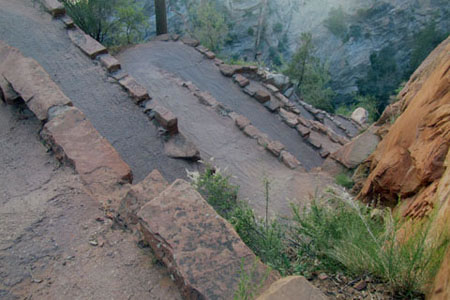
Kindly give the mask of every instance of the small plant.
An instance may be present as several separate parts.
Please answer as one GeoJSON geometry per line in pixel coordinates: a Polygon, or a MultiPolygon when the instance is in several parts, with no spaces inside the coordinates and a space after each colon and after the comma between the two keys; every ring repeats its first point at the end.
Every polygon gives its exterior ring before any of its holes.
{"type": "Polygon", "coordinates": [[[252,268],[248,273],[245,269],[245,259],[242,259],[240,273],[240,279],[239,283],[238,288],[235,293],[233,299],[236,300],[253,300],[257,295],[259,290],[262,288],[270,273],[270,269],[269,268],[261,279],[257,278],[258,274],[257,275],[258,262],[256,259],[253,263],[252,268]]]}
{"type": "Polygon", "coordinates": [[[336,183],[341,186],[346,187],[344,188],[350,189],[353,187],[354,183],[352,179],[346,174],[344,173],[339,173],[335,178],[336,183]]]}

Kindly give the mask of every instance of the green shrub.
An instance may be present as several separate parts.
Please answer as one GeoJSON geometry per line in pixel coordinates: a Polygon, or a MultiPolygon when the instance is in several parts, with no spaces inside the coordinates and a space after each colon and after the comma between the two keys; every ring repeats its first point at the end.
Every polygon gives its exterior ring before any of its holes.
{"type": "Polygon", "coordinates": [[[344,173],[340,173],[342,174],[338,174],[335,178],[336,183],[348,189],[350,189],[353,187],[354,183],[352,179],[346,174],[344,173]]]}
{"type": "Polygon", "coordinates": [[[341,38],[343,40],[346,38],[348,29],[347,27],[346,20],[346,15],[341,6],[338,8],[334,8],[330,10],[328,18],[324,21],[324,25],[331,33],[337,37],[341,38]]]}
{"type": "Polygon", "coordinates": [[[425,292],[428,285],[433,279],[439,267],[449,243],[449,237],[448,232],[443,233],[441,239],[435,243],[431,243],[428,238],[431,221],[427,220],[409,236],[407,241],[399,241],[397,235],[399,229],[404,223],[399,216],[393,216],[389,209],[383,211],[371,208],[349,199],[340,199],[333,197],[324,202],[314,201],[309,208],[302,210],[294,206],[294,224],[291,236],[298,246],[298,261],[320,260],[320,268],[334,271],[338,270],[355,277],[369,275],[386,283],[393,293],[405,297],[412,297],[425,292]]]}

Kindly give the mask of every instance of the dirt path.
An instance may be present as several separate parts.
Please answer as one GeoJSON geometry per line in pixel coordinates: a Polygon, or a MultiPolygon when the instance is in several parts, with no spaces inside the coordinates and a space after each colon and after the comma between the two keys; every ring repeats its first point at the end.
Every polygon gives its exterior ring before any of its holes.
{"type": "MultiPolygon", "coordinates": [[[[157,67],[177,75],[184,80],[193,82],[200,90],[209,92],[220,102],[229,107],[234,111],[245,116],[259,129],[268,135],[273,140],[280,140],[289,152],[295,155],[305,168],[309,170],[322,164],[323,160],[318,153],[305,141],[301,138],[296,130],[291,128],[281,121],[278,115],[271,113],[262,105],[253,98],[243,93],[240,88],[229,79],[221,75],[216,65],[193,48],[185,45],[180,42],[161,42],[155,41],[127,49],[119,55],[119,59],[126,70],[138,79],[144,78],[151,68],[157,67]]],[[[156,83],[146,80],[147,87],[151,89],[156,83]]]]}
{"type": "MultiPolygon", "coordinates": [[[[221,116],[213,110],[199,103],[197,98],[176,82],[181,80],[175,75],[161,69],[153,64],[151,59],[147,59],[150,53],[147,45],[136,48],[145,48],[147,54],[140,56],[139,60],[134,60],[143,52],[126,52],[118,57],[125,69],[147,87],[152,97],[175,113],[178,117],[180,130],[190,138],[199,149],[204,159],[214,158],[214,163],[227,173],[233,175],[232,181],[240,186],[240,198],[247,199],[260,215],[264,215],[265,201],[263,190],[263,180],[266,176],[271,182],[271,195],[270,210],[275,214],[285,215],[290,213],[289,202],[303,202],[318,189],[332,183],[330,178],[319,174],[313,174],[288,169],[254,140],[247,137],[235,126],[230,118],[221,116]]],[[[296,139],[300,139],[297,133],[296,139]]]]}
{"type": "Polygon", "coordinates": [[[59,166],[55,158],[47,153],[38,136],[40,125],[30,112],[21,112],[18,108],[7,107],[0,102],[0,299],[180,299],[177,288],[173,285],[163,266],[152,263],[154,257],[147,249],[140,249],[131,233],[111,229],[111,221],[104,218],[98,204],[86,194],[78,176],[69,168],[59,166]],[[94,240],[100,245],[94,246],[89,243],[94,240]]]}
{"type": "Polygon", "coordinates": [[[22,51],[24,55],[32,57],[39,62],[76,106],[82,110],[100,133],[109,140],[133,171],[135,182],[140,181],[156,167],[160,170],[167,180],[172,181],[177,178],[184,177],[186,168],[194,168],[190,164],[180,160],[170,159],[164,155],[162,144],[156,128],[118,85],[110,82],[103,69],[96,65],[72,44],[61,22],[51,19],[50,15],[42,11],[37,4],[33,6],[32,1],[28,0],[0,0],[0,39],[22,51]]]}

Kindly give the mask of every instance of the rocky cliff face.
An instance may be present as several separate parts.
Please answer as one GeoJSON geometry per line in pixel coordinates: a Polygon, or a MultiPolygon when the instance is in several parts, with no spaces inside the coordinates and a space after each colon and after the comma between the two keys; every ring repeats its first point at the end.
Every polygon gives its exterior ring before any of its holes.
{"type": "MultiPolygon", "coordinates": [[[[383,138],[366,162],[369,167],[369,175],[359,195],[360,199],[367,202],[374,201],[389,205],[395,205],[401,199],[400,210],[403,216],[415,219],[420,219],[429,213],[433,208],[437,208],[437,216],[433,223],[432,232],[437,235],[450,230],[450,79],[450,37],[434,50],[413,75],[399,96],[400,101],[387,108],[377,125],[378,133],[383,138]]],[[[439,299],[447,299],[450,294],[448,266],[448,255],[436,280],[432,298],[439,299]]]]}
{"type": "MultiPolygon", "coordinates": [[[[447,0],[316,0],[312,1],[296,0],[267,0],[267,15],[260,48],[265,58],[289,58],[296,49],[301,32],[312,32],[320,58],[329,62],[334,87],[339,93],[348,94],[357,91],[356,81],[365,76],[370,62],[370,55],[387,47],[391,49],[400,70],[409,69],[409,60],[415,35],[432,22],[436,23],[436,30],[447,33],[450,26],[450,11],[447,0]],[[339,10],[335,19],[334,34],[324,25],[331,12],[339,10]]],[[[237,56],[253,60],[255,39],[262,0],[215,0],[223,9],[231,26],[230,34],[231,40],[227,42],[224,48],[225,54],[237,56]]],[[[172,31],[184,31],[187,18],[187,4],[198,0],[187,1],[173,0],[168,2],[169,26],[172,31]]],[[[142,0],[146,2],[148,12],[152,13],[153,0],[142,0]]]]}

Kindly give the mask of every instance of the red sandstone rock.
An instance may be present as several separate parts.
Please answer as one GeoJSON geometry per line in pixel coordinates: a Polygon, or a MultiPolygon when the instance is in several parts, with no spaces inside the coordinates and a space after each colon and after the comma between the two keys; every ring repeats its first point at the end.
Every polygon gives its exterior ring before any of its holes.
{"type": "Polygon", "coordinates": [[[202,104],[213,107],[214,108],[218,106],[219,104],[219,102],[208,92],[196,92],[195,95],[199,100],[202,104]]]}
{"type": "Polygon", "coordinates": [[[250,84],[250,81],[244,76],[240,74],[236,74],[234,78],[234,81],[239,84],[240,87],[244,87],[250,84]]]}
{"type": "Polygon", "coordinates": [[[238,128],[240,128],[242,130],[249,125],[250,125],[251,122],[245,117],[241,115],[237,115],[236,117],[235,115],[235,122],[238,128]]]}
{"type": "Polygon", "coordinates": [[[286,151],[282,151],[281,154],[281,159],[285,165],[291,169],[294,169],[300,166],[300,162],[297,160],[295,156],[294,156],[290,153],[286,151]]]}
{"type": "Polygon", "coordinates": [[[155,118],[159,124],[171,134],[175,134],[178,133],[178,120],[174,114],[169,110],[162,106],[157,105],[157,106],[153,108],[153,112],[155,113],[155,118]]]}
{"type": "Polygon", "coordinates": [[[221,64],[219,67],[220,72],[225,76],[227,77],[231,77],[232,76],[236,73],[241,69],[241,66],[230,65],[226,64],[221,64]]]}
{"type": "MultiPolygon", "coordinates": [[[[240,281],[241,264],[246,272],[254,269],[252,281],[259,282],[263,279],[267,269],[255,256],[251,250],[243,243],[231,225],[218,215],[215,211],[188,182],[181,180],[176,180],[173,184],[158,196],[146,204],[138,214],[140,218],[139,227],[145,239],[151,246],[157,258],[161,260],[167,267],[180,289],[184,299],[232,299],[240,281]]],[[[265,282],[267,286],[277,278],[273,272],[265,282]]]]}
{"type": "Polygon", "coordinates": [[[81,111],[75,108],[68,108],[63,110],[47,123],[41,132],[42,137],[52,148],[57,159],[71,163],[84,181],[89,186],[102,186],[106,193],[114,189],[118,185],[132,182],[132,175],[130,167],[124,162],[116,151],[106,139],[101,136],[81,111]]]}
{"type": "Polygon", "coordinates": [[[309,129],[301,124],[298,124],[296,128],[298,132],[299,132],[302,137],[306,137],[309,136],[310,132],[311,132],[310,129],[309,129]]]}
{"type": "Polygon", "coordinates": [[[3,63],[0,70],[5,78],[11,85],[15,92],[20,95],[28,107],[36,116],[40,120],[46,120],[48,117],[48,110],[52,107],[57,106],[72,105],[70,99],[64,95],[57,85],[53,81],[45,70],[33,59],[23,57],[19,50],[13,50],[3,63]]]}
{"type": "Polygon", "coordinates": [[[264,134],[261,131],[252,125],[249,125],[245,127],[243,131],[246,135],[252,138],[254,138],[256,139],[262,136],[264,134]]]}
{"type": "Polygon", "coordinates": [[[271,141],[267,146],[267,148],[269,151],[270,152],[277,157],[279,157],[281,153],[285,148],[285,147],[281,142],[277,141],[271,141]]]}
{"type": "Polygon", "coordinates": [[[254,94],[255,100],[256,98],[259,102],[264,104],[265,103],[271,100],[271,98],[270,94],[265,91],[261,90],[259,90],[254,94]]]}
{"type": "Polygon", "coordinates": [[[295,127],[298,123],[298,116],[293,113],[287,111],[282,108],[281,107],[279,113],[281,117],[286,124],[291,127],[295,127]]]}
{"type": "Polygon", "coordinates": [[[120,80],[119,79],[119,84],[125,89],[137,104],[145,100],[151,99],[148,93],[146,88],[145,88],[136,81],[131,75],[128,75],[120,80]]]}
{"type": "Polygon", "coordinates": [[[216,56],[214,52],[210,51],[208,51],[203,54],[209,59],[215,59],[216,56]]]}
{"type": "Polygon", "coordinates": [[[168,187],[168,183],[160,173],[159,171],[155,169],[143,180],[137,184],[132,186],[126,195],[122,200],[118,209],[117,220],[122,224],[128,226],[137,225],[138,221],[137,212],[149,201],[156,197],[168,187]]]}

